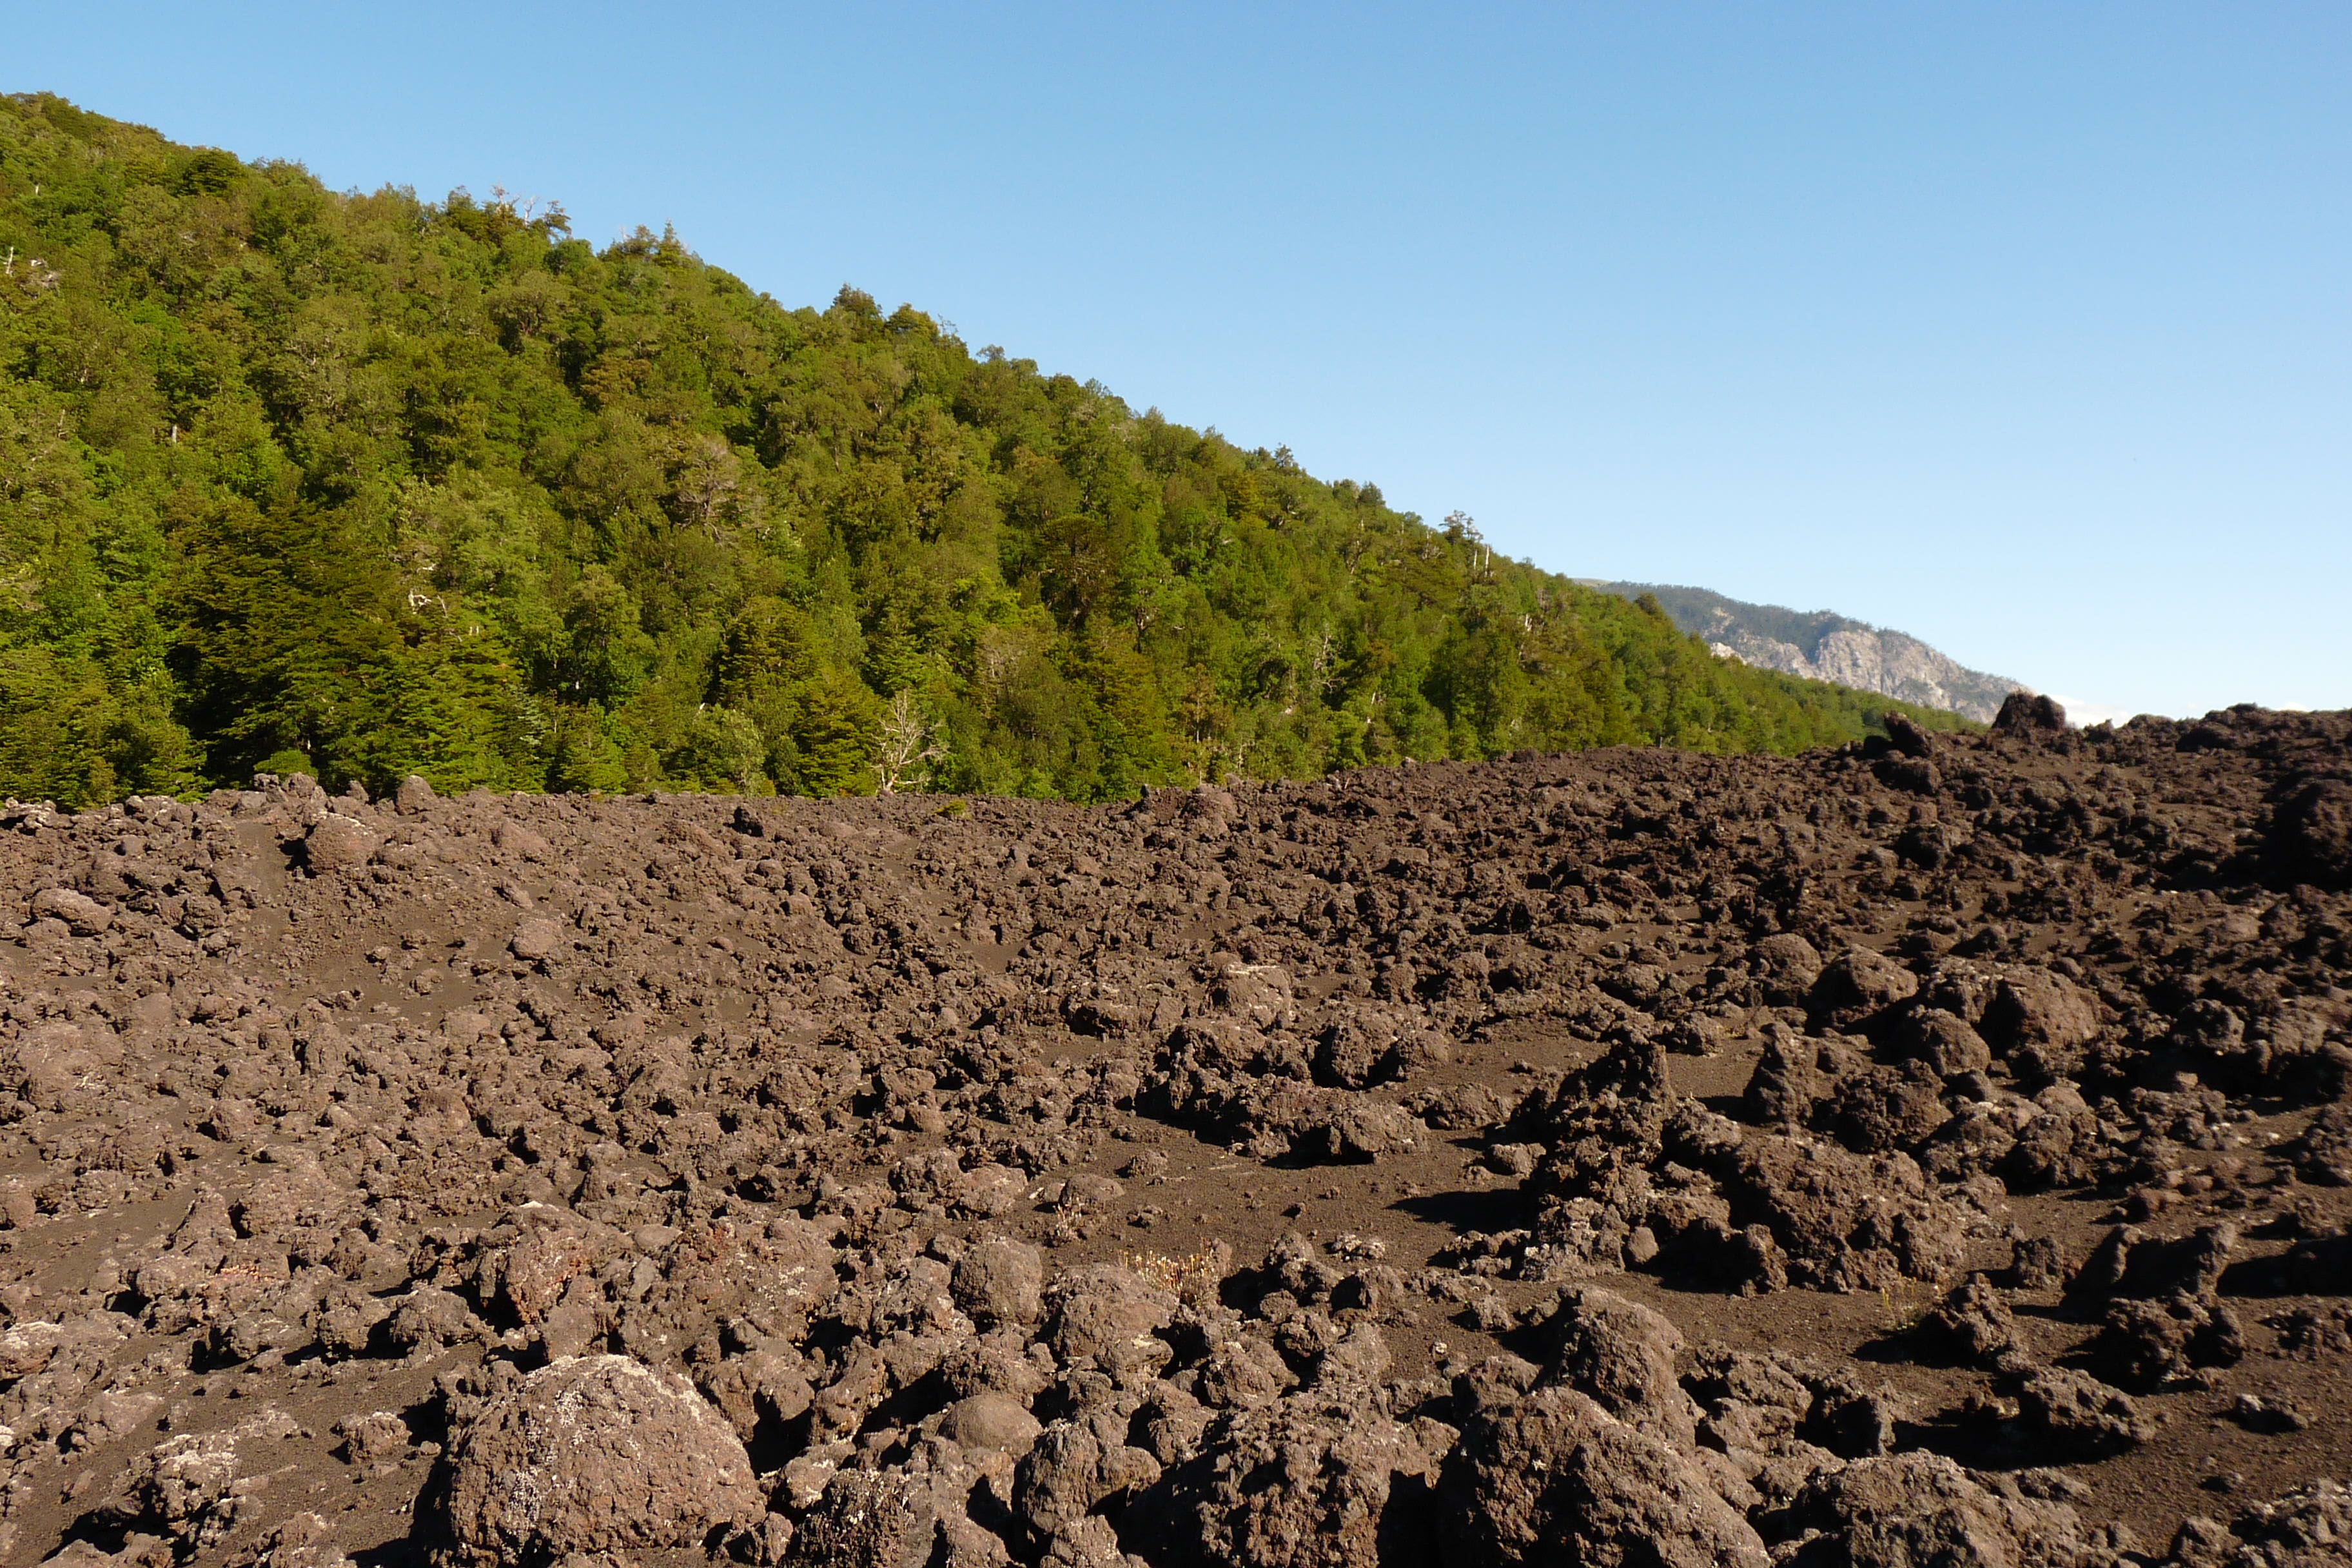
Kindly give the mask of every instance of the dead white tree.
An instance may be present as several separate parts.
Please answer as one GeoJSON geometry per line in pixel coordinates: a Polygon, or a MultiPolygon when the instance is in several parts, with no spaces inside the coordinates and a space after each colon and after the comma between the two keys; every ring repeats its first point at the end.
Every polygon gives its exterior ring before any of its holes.
{"type": "Polygon", "coordinates": [[[944,756],[944,749],[933,742],[930,728],[917,704],[911,690],[903,689],[895,695],[882,715],[877,759],[880,794],[895,794],[901,785],[918,784],[922,781],[916,775],[927,772],[928,764],[944,756]]]}

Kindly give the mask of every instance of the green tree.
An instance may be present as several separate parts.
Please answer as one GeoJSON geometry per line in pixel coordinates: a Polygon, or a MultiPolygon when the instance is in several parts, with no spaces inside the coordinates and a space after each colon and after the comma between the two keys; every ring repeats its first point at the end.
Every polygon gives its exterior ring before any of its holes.
{"type": "Polygon", "coordinates": [[[37,95],[0,98],[0,790],[73,804],[239,782],[264,763],[383,787],[414,770],[446,788],[779,788],[828,795],[920,784],[1094,800],[1226,772],[1300,776],[1370,763],[1610,743],[1788,750],[1861,736],[1899,705],[1716,659],[1657,613],[1495,555],[1465,516],[1431,529],[1365,484],[1311,477],[1285,450],[1244,449],[992,347],[975,353],[931,316],[845,287],[825,308],[787,309],[694,257],[675,234],[638,229],[600,250],[572,237],[563,216],[469,196],[331,193],[295,164],[248,164],[37,95]]]}

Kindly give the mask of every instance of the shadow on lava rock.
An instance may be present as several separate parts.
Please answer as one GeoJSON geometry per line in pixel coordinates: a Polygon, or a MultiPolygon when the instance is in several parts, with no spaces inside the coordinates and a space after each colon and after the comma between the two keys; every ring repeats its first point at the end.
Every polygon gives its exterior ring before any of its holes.
{"type": "Polygon", "coordinates": [[[1445,1226],[1458,1234],[1480,1233],[1490,1235],[1530,1226],[1536,1215],[1537,1205],[1533,1198],[1517,1186],[1500,1186],[1491,1189],[1460,1189],[1426,1194],[1397,1200],[1388,1206],[1431,1224],[1445,1226]]]}
{"type": "Polygon", "coordinates": [[[425,1542],[413,1536],[395,1538],[374,1546],[350,1553],[350,1559],[356,1568],[426,1568],[432,1561],[431,1549],[425,1542]]]}
{"type": "Polygon", "coordinates": [[[2305,1296],[2338,1296],[2352,1292],[2352,1233],[2304,1238],[2276,1256],[2235,1260],[2221,1272],[2219,1283],[2220,1294],[2231,1297],[2270,1298],[2305,1296]]]}
{"type": "Polygon", "coordinates": [[[2023,1432],[2017,1423],[1971,1410],[1944,1411],[1921,1422],[1898,1423],[1895,1446],[1898,1450],[1918,1448],[1940,1454],[1974,1471],[2006,1472],[2081,1461],[2082,1454],[2061,1452],[2063,1445],[2047,1438],[2035,1438],[2023,1432]]]}

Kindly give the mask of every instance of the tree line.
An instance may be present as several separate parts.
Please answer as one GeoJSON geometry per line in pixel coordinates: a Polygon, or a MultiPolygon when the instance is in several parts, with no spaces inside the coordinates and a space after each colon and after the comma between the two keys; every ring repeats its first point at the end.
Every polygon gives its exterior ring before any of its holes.
{"type": "Polygon", "coordinates": [[[330,192],[296,163],[248,163],[36,94],[0,99],[0,793],[72,805],[241,783],[261,769],[378,788],[414,772],[444,789],[699,789],[827,795],[916,788],[1109,800],[1156,784],[1613,744],[1787,751],[1860,737],[1901,704],[1716,659],[1651,604],[1630,604],[1494,553],[1463,516],[1430,527],[1367,484],[1314,479],[1286,450],[1247,450],[992,346],[975,352],[927,314],[845,287],[826,309],[789,309],[644,228],[600,250],[572,235],[562,214],[505,198],[330,192]]]}

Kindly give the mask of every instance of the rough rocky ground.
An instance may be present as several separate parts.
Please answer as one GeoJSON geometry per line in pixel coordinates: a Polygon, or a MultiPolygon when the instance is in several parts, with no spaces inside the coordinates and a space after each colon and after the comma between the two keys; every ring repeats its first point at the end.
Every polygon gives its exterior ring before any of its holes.
{"type": "Polygon", "coordinates": [[[1604,752],[1165,795],[1115,810],[917,796],[871,801],[332,798],[302,778],[195,803],[0,814],[0,1560],[331,1567],[377,1563],[1318,1564],[2315,1568],[2352,1551],[2352,717],[2235,712],[2067,734],[2021,699],[1993,732],[1779,760],[1604,752]]]}

